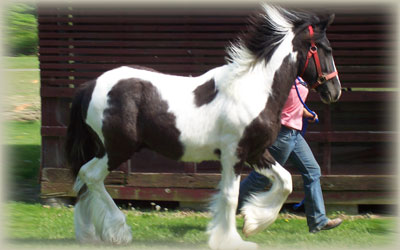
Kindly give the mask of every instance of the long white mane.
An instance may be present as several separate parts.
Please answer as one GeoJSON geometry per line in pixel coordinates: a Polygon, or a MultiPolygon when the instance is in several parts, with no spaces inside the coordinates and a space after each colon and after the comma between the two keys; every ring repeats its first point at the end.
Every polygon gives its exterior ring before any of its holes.
{"type": "MultiPolygon", "coordinates": [[[[236,42],[232,43],[227,49],[227,58],[228,63],[236,64],[246,70],[256,62],[260,55],[265,53],[270,55],[269,51],[273,51],[285,38],[286,35],[293,29],[294,25],[289,18],[290,14],[288,11],[276,6],[264,4],[261,11],[253,16],[250,20],[248,32],[239,37],[236,42]],[[257,49],[252,47],[257,46],[257,49]]],[[[262,58],[267,60],[270,58],[262,58]]]]}

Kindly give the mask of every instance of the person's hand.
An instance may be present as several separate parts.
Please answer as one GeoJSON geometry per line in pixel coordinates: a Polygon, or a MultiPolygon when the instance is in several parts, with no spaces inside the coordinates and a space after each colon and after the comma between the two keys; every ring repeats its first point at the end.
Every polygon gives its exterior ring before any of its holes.
{"type": "Polygon", "coordinates": [[[303,112],[303,116],[311,123],[315,123],[318,119],[318,117],[317,113],[313,111],[313,112],[315,115],[315,116],[306,109],[304,107],[303,112]]]}
{"type": "Polygon", "coordinates": [[[318,115],[313,111],[315,114],[316,115],[309,118],[308,119],[309,122],[311,123],[315,123],[318,118],[318,115]]]}

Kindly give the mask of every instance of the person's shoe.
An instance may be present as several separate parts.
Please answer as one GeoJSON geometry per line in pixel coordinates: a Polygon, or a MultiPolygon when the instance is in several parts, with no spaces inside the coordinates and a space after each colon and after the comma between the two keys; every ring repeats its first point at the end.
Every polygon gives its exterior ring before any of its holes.
{"type": "Polygon", "coordinates": [[[343,222],[342,219],[338,218],[334,219],[331,220],[329,219],[326,225],[319,229],[315,229],[310,231],[310,233],[316,233],[322,230],[327,230],[332,229],[338,226],[343,222]]]}
{"type": "Polygon", "coordinates": [[[342,219],[338,218],[330,220],[329,220],[327,224],[323,227],[322,226],[321,230],[327,230],[332,229],[338,226],[342,223],[342,219]]]}

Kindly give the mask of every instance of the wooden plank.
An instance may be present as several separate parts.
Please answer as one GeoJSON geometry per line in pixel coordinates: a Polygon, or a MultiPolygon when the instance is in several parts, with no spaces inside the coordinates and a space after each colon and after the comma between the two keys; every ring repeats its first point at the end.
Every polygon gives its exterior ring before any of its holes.
{"type": "MultiPolygon", "coordinates": [[[[221,175],[219,174],[169,173],[131,173],[127,176],[123,171],[113,171],[106,179],[106,184],[115,184],[124,185],[131,187],[162,188],[184,188],[193,189],[197,188],[206,189],[213,189],[217,188],[221,175]]],[[[321,186],[323,190],[332,191],[387,191],[396,189],[396,176],[388,175],[350,175],[330,175],[321,177],[321,186]]],[[[54,183],[73,183],[73,178],[69,169],[63,168],[47,168],[43,170],[42,181],[54,183]]],[[[303,182],[300,175],[292,175],[294,190],[303,190],[303,182]]],[[[242,180],[248,175],[242,174],[242,180]]]]}
{"type": "MultiPolygon", "coordinates": [[[[380,92],[364,91],[344,91],[341,96],[339,102],[379,102],[390,103],[396,100],[397,93],[395,92],[384,91],[380,92]]],[[[308,98],[307,99],[308,102],[316,102],[316,101],[320,102],[320,98],[317,93],[311,92],[308,98]]]]}
{"type": "Polygon", "coordinates": [[[374,49],[378,49],[383,47],[387,47],[392,48],[396,45],[394,41],[390,41],[384,40],[382,41],[365,41],[361,42],[347,41],[331,41],[331,45],[333,49],[367,49],[365,48],[374,49]]]}
{"type": "MultiPolygon", "coordinates": [[[[207,16],[203,18],[194,17],[188,16],[124,16],[110,16],[109,18],[96,16],[88,16],[78,17],[76,16],[72,18],[64,17],[58,17],[56,21],[67,23],[71,22],[75,23],[96,24],[108,23],[109,24],[121,24],[125,25],[129,24],[142,25],[144,24],[149,25],[179,24],[185,23],[186,24],[225,24],[229,25],[236,24],[241,24],[246,23],[247,17],[233,16],[207,16]]],[[[54,23],[54,17],[48,17],[38,16],[38,24],[47,23],[54,23]]]]}
{"type": "Polygon", "coordinates": [[[63,54],[67,55],[74,54],[70,56],[73,57],[76,55],[107,55],[120,56],[124,55],[149,56],[159,55],[180,56],[184,55],[185,56],[189,55],[192,56],[202,56],[207,55],[218,56],[222,57],[226,55],[225,51],[221,49],[207,49],[209,48],[200,49],[170,48],[171,49],[143,48],[140,49],[132,47],[127,47],[123,48],[112,45],[110,45],[112,48],[101,46],[93,46],[90,48],[77,48],[77,46],[68,43],[68,41],[65,45],[63,41],[57,42],[43,40],[40,42],[50,44],[46,46],[54,46],[71,45],[73,48],[64,47],[66,48],[41,47],[39,51],[41,54],[41,59],[46,60],[48,55],[57,54],[53,56],[59,56],[63,54]]]}
{"type": "MultiPolygon", "coordinates": [[[[226,7],[222,9],[217,7],[215,8],[191,8],[187,6],[184,8],[180,8],[177,6],[173,9],[167,7],[165,8],[141,8],[137,6],[135,7],[131,5],[122,10],[114,7],[101,9],[97,8],[81,8],[84,6],[78,6],[67,9],[63,8],[57,8],[57,11],[47,10],[53,13],[42,14],[43,17],[50,17],[56,15],[60,17],[73,19],[87,17],[93,17],[114,18],[114,17],[127,18],[137,17],[146,18],[158,17],[161,18],[173,18],[179,16],[201,19],[211,17],[217,18],[224,17],[241,17],[245,20],[253,9],[243,8],[232,8],[226,7]]],[[[375,14],[371,16],[374,18],[375,14]]]]}
{"type": "MultiPolygon", "coordinates": [[[[220,179],[220,174],[169,174],[165,173],[161,174],[151,173],[131,173],[128,177],[127,186],[138,187],[169,187],[192,188],[216,188],[220,179]]],[[[379,191],[392,190],[395,188],[396,178],[395,176],[346,176],[330,175],[330,176],[321,176],[321,185],[323,190],[336,191],[379,191]]],[[[292,175],[294,190],[303,190],[302,178],[298,175],[292,175]]],[[[248,175],[242,175],[243,180],[248,175]]]]}
{"type": "MultiPolygon", "coordinates": [[[[133,24],[183,24],[181,23],[190,24],[247,24],[249,16],[253,12],[244,13],[240,15],[226,11],[227,12],[211,14],[197,12],[201,15],[190,15],[187,9],[184,13],[179,13],[169,14],[165,13],[155,14],[155,12],[148,12],[141,15],[133,11],[128,15],[118,15],[109,9],[107,15],[95,14],[91,14],[86,11],[80,15],[73,15],[70,13],[63,15],[60,13],[55,13],[58,23],[65,24],[71,23],[78,24],[102,24],[109,23],[126,25],[133,24]]],[[[331,26],[328,31],[333,33],[339,31],[365,31],[365,29],[359,29],[370,25],[372,31],[380,31],[385,30],[393,23],[384,16],[377,17],[372,15],[370,18],[365,15],[357,17],[352,16],[346,17],[340,17],[339,12],[333,24],[331,26]],[[368,22],[361,22],[361,20],[368,20],[368,22]]],[[[52,16],[39,15],[38,20],[38,24],[54,23],[55,18],[52,16]]]]}
{"type": "MultiPolygon", "coordinates": [[[[205,30],[204,25],[194,24],[196,25],[189,25],[185,23],[177,24],[151,25],[135,25],[127,24],[123,25],[99,24],[90,25],[86,24],[79,24],[73,23],[73,19],[72,22],[62,23],[51,23],[47,24],[45,23],[41,24],[39,30],[45,32],[50,32],[59,33],[60,31],[87,32],[120,32],[120,31],[132,33],[139,32],[153,32],[151,33],[169,32],[173,31],[174,33],[183,32],[204,32],[205,30]]],[[[209,32],[237,33],[247,26],[244,24],[225,24],[223,25],[209,25],[206,30],[209,32]]],[[[361,35],[360,37],[362,40],[363,38],[361,35]]]]}
{"type": "Polygon", "coordinates": [[[109,40],[105,41],[100,39],[95,39],[88,41],[76,41],[78,42],[71,41],[71,46],[75,46],[72,44],[94,44],[94,47],[113,46],[119,46],[125,47],[127,46],[137,48],[207,48],[205,49],[214,48],[218,48],[223,49],[229,44],[229,40],[205,40],[201,41],[193,40],[175,40],[171,39],[154,41],[152,40],[143,40],[121,41],[122,39],[116,38],[113,40],[109,40]]]}
{"type": "Polygon", "coordinates": [[[40,93],[41,97],[54,97],[65,98],[69,98],[75,95],[76,89],[72,88],[60,87],[44,87],[42,86],[40,90],[40,93]]]}
{"type": "MultiPolygon", "coordinates": [[[[175,188],[151,188],[129,187],[111,185],[107,185],[106,188],[113,199],[132,200],[166,201],[195,202],[209,202],[212,196],[217,191],[214,189],[197,189],[175,188]]],[[[374,192],[369,192],[350,191],[346,192],[324,192],[324,198],[325,204],[397,204],[396,192],[386,192],[382,191],[374,192]]],[[[41,197],[74,197],[77,195],[72,190],[72,184],[56,183],[42,182],[41,189],[41,197]]],[[[286,203],[296,203],[302,200],[304,196],[303,192],[293,192],[286,201],[286,203]]]]}
{"type": "MultiPolygon", "coordinates": [[[[185,23],[181,23],[180,25],[173,24],[157,25],[152,24],[148,25],[122,25],[100,24],[91,25],[83,24],[82,25],[74,23],[73,19],[68,22],[53,24],[54,23],[46,24],[41,24],[39,29],[41,33],[49,34],[52,33],[55,35],[60,34],[61,31],[69,31],[75,33],[73,34],[88,32],[92,33],[97,32],[114,34],[120,32],[124,32],[132,34],[147,32],[143,34],[145,38],[149,35],[155,35],[159,33],[174,31],[174,35],[179,34],[183,32],[195,34],[197,31],[199,35],[206,34],[205,31],[210,32],[214,32],[213,34],[218,34],[215,32],[220,32],[233,35],[237,35],[240,31],[245,29],[246,24],[220,25],[211,25],[205,28],[204,25],[194,24],[196,25],[189,25],[185,23]]],[[[350,41],[354,40],[359,41],[376,41],[389,39],[386,34],[373,33],[371,34],[356,33],[350,36],[348,34],[336,33],[328,33],[329,40],[334,41],[350,41]]],[[[210,37],[210,39],[215,39],[215,37],[210,37]]]]}
{"type": "MultiPolygon", "coordinates": [[[[74,179],[72,173],[70,169],[64,168],[45,168],[42,172],[42,177],[41,181],[44,182],[70,184],[74,182],[74,179]]],[[[111,171],[111,173],[106,177],[105,182],[106,185],[122,185],[126,184],[126,173],[123,171],[111,171]]]]}
{"type": "Polygon", "coordinates": [[[330,26],[327,32],[328,38],[330,34],[337,33],[343,33],[345,32],[353,34],[356,32],[380,32],[385,31],[392,30],[393,26],[393,24],[389,24],[386,23],[382,24],[372,24],[368,25],[362,24],[358,24],[338,25],[334,25],[330,26]]]}
{"type": "Polygon", "coordinates": [[[90,64],[93,68],[97,68],[96,65],[99,63],[103,63],[110,64],[114,63],[123,64],[143,64],[150,63],[154,64],[163,63],[176,63],[177,61],[180,63],[198,64],[202,63],[221,64],[219,65],[225,64],[224,57],[218,56],[219,57],[209,56],[193,56],[189,55],[185,56],[165,56],[161,55],[147,56],[126,56],[128,55],[120,56],[116,55],[112,56],[92,55],[78,56],[80,55],[70,56],[49,56],[43,55],[41,62],[43,69],[81,69],[83,64],[86,68],[86,62],[96,62],[97,64],[90,64]],[[48,62],[57,62],[57,64],[51,63],[48,62]],[[85,63],[80,63],[79,61],[83,61],[85,63]]]}
{"type": "MultiPolygon", "coordinates": [[[[339,204],[354,205],[369,204],[367,205],[376,204],[380,205],[385,204],[390,204],[394,205],[397,204],[397,192],[391,192],[379,191],[375,192],[373,191],[369,192],[349,191],[339,192],[335,192],[323,191],[324,201],[325,204],[339,204]]],[[[293,192],[288,198],[285,203],[296,203],[300,201],[304,198],[303,192],[293,192]]]]}
{"type": "Polygon", "coordinates": [[[99,40],[117,39],[128,40],[126,39],[139,40],[167,40],[171,39],[176,40],[212,40],[210,41],[219,40],[228,40],[236,37],[235,34],[223,32],[219,32],[209,33],[205,32],[201,33],[174,33],[170,32],[160,33],[133,33],[123,32],[119,33],[117,32],[113,33],[99,32],[81,32],[61,33],[45,32],[43,31],[39,33],[39,39],[66,39],[64,38],[73,39],[101,39],[99,40]]]}
{"type": "MultiPolygon", "coordinates": [[[[200,18],[204,16],[246,16],[257,7],[260,7],[253,4],[239,5],[232,4],[228,6],[224,5],[224,6],[218,4],[214,6],[208,5],[209,4],[203,5],[196,4],[190,5],[180,5],[168,4],[168,3],[155,6],[141,5],[143,4],[136,5],[132,2],[127,5],[113,5],[103,4],[94,6],[90,5],[75,4],[61,5],[54,4],[49,6],[41,6],[41,15],[52,15],[56,14],[60,15],[85,16],[149,16],[165,16],[186,15],[195,16],[200,18]]],[[[376,14],[371,16],[373,17],[377,15],[376,14]]]]}
{"type": "Polygon", "coordinates": [[[398,136],[397,132],[387,131],[333,131],[319,132],[309,131],[305,136],[306,140],[310,141],[327,142],[376,142],[395,141],[396,137],[398,136]]]}
{"type": "MultiPolygon", "coordinates": [[[[181,15],[187,15],[199,17],[210,16],[214,15],[223,16],[233,15],[234,16],[242,16],[246,17],[259,9],[259,5],[253,3],[239,4],[233,2],[226,6],[221,6],[220,4],[212,5],[209,2],[204,5],[196,3],[190,5],[180,6],[168,4],[162,5],[164,8],[150,6],[124,5],[117,6],[104,4],[95,6],[75,5],[77,4],[59,5],[55,4],[49,5],[39,5],[39,13],[43,16],[49,15],[95,16],[103,16],[107,17],[132,15],[139,16],[181,15]]],[[[357,23],[366,24],[380,23],[387,19],[388,8],[381,5],[364,5],[354,4],[356,5],[332,6],[326,6],[322,9],[311,5],[306,6],[309,11],[319,12],[324,11],[328,7],[332,12],[336,12],[335,24],[348,24],[357,23]]],[[[293,7],[291,4],[286,7],[293,7]]]]}

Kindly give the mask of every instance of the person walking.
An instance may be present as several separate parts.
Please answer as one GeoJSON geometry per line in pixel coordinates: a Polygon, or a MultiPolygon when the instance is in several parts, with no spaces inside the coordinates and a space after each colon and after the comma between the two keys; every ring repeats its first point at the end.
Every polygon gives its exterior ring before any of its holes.
{"type": "MultiPolygon", "coordinates": [[[[281,119],[281,129],[276,140],[269,149],[270,154],[274,157],[277,162],[283,166],[288,159],[293,163],[300,172],[302,177],[305,195],[304,205],[309,232],[313,233],[334,228],[340,225],[343,221],[339,218],[333,219],[328,219],[326,215],[324,202],[320,182],[321,170],[309,146],[301,134],[303,123],[303,118],[307,119],[313,124],[318,118],[317,114],[313,114],[306,109],[301,102],[297,93],[295,85],[293,85],[291,89],[287,100],[282,110],[281,119]]],[[[265,190],[269,183],[269,179],[253,170],[247,178],[242,181],[240,185],[238,211],[242,206],[248,196],[252,193],[265,190]]],[[[304,102],[309,92],[303,79],[299,77],[295,81],[300,96],[304,102]]]]}

